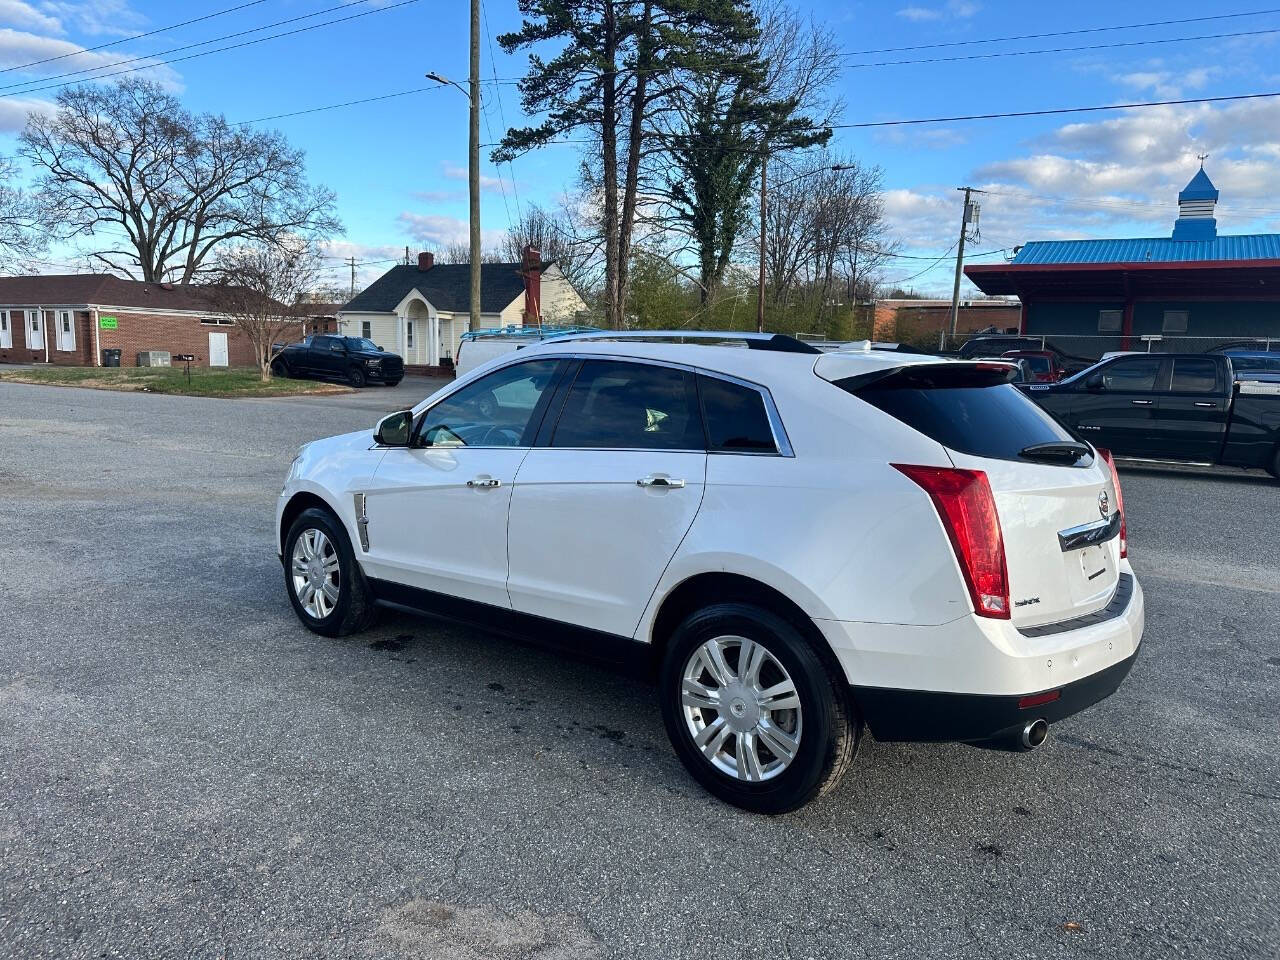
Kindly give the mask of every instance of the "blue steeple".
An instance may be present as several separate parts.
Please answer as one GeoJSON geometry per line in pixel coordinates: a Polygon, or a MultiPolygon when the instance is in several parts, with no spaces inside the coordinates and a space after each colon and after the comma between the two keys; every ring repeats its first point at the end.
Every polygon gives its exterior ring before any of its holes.
{"type": "Polygon", "coordinates": [[[1219,198],[1219,193],[1201,165],[1201,168],[1183,190],[1178,195],[1179,202],[1201,200],[1208,200],[1216,202],[1219,198]]]}
{"type": "Polygon", "coordinates": [[[1178,195],[1179,215],[1175,222],[1172,239],[1176,241],[1190,241],[1213,240],[1217,237],[1214,207],[1220,194],[1204,170],[1201,156],[1201,168],[1178,195]]]}

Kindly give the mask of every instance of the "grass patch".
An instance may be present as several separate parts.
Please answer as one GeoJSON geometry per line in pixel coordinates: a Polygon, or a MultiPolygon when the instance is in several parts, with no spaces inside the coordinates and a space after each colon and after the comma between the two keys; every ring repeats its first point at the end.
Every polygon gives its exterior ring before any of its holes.
{"type": "Polygon", "coordinates": [[[347,393],[352,388],[327,382],[273,377],[269,383],[262,383],[259,370],[247,368],[192,368],[189,384],[183,367],[103,368],[69,367],[47,367],[0,370],[0,381],[99,389],[208,397],[263,397],[347,393]]]}

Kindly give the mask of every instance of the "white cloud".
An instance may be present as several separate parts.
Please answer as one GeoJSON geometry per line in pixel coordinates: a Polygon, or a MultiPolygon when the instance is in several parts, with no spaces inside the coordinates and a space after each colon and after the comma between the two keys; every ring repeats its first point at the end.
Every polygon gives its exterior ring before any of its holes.
{"type": "MultiPolygon", "coordinates": [[[[82,46],[65,40],[7,28],[0,28],[0,68],[20,67],[25,64],[54,57],[64,58],[32,69],[43,74],[61,74],[76,70],[108,68],[132,56],[123,52],[86,52],[82,46]]],[[[182,85],[178,74],[168,66],[158,63],[138,73],[156,80],[171,90],[181,90],[182,85]]],[[[129,67],[146,66],[148,61],[128,64],[129,67]]]]}
{"type": "MultiPolygon", "coordinates": [[[[971,182],[989,192],[980,196],[982,239],[968,249],[979,252],[1036,240],[1170,235],[1177,212],[1176,195],[1198,169],[1197,154],[1209,153],[1206,168],[1222,195],[1216,211],[1222,233],[1271,232],[1280,216],[1275,184],[1280,183],[1280,102],[1260,99],[1221,106],[1204,104],[1134,110],[1105,120],[1067,124],[1025,145],[1023,150],[970,171],[971,182]]],[[[902,241],[904,252],[938,255],[956,241],[961,200],[953,185],[916,185],[885,192],[885,212],[893,235],[902,241]]],[[[910,284],[925,293],[949,294],[952,257],[910,284]]],[[[928,261],[901,261],[884,270],[886,281],[900,280],[929,266],[928,261]]],[[[998,262],[998,255],[972,262],[998,262]]]]}
{"type": "Polygon", "coordinates": [[[64,33],[60,19],[42,12],[23,0],[0,0],[0,24],[21,28],[38,30],[47,33],[64,33]]]}
{"type": "MultiPolygon", "coordinates": [[[[451,216],[431,214],[421,214],[406,211],[398,215],[397,222],[413,241],[421,245],[421,249],[436,250],[451,244],[466,244],[469,240],[469,229],[467,221],[451,216]]],[[[503,235],[503,231],[487,230],[482,229],[482,246],[488,249],[500,241],[503,235]]]]}
{"type": "Polygon", "coordinates": [[[19,132],[25,127],[28,117],[31,112],[51,113],[56,109],[56,105],[50,101],[40,99],[10,98],[0,98],[0,133],[19,132]]]}
{"type": "MultiPolygon", "coordinates": [[[[466,181],[468,177],[468,170],[459,166],[444,164],[442,168],[442,175],[448,179],[466,181]]],[[[500,178],[481,174],[480,179],[480,185],[483,190],[500,191],[503,186],[503,182],[500,178]]]]}
{"type": "Polygon", "coordinates": [[[910,6],[897,10],[897,16],[916,22],[936,21],[946,19],[966,19],[975,15],[980,9],[980,5],[968,0],[949,0],[942,7],[910,6]]]}
{"type": "Polygon", "coordinates": [[[45,0],[40,4],[45,13],[60,18],[63,23],[73,25],[77,31],[95,36],[132,36],[146,28],[147,19],[130,7],[128,0],[85,0],[79,3],[68,0],[45,0]]]}

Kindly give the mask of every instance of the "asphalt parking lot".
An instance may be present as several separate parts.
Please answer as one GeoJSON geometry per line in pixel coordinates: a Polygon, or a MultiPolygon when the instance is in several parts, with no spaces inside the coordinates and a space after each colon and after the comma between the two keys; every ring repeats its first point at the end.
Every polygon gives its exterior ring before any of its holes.
{"type": "Polygon", "coordinates": [[[331,398],[229,401],[0,384],[0,916],[2,957],[271,957],[452,958],[723,957],[1275,957],[1280,950],[1280,524],[1280,486],[1265,477],[1122,469],[1133,560],[1148,597],[1144,654],[1117,696],[1054,728],[1045,747],[1026,755],[948,745],[864,744],[853,772],[833,794],[794,814],[769,820],[715,803],[690,780],[669,748],[650,688],[622,672],[436,622],[388,614],[368,636],[330,641],[306,633],[290,611],[271,539],[274,498],[300,442],[365,426],[430,388],[409,382],[331,398]]]}

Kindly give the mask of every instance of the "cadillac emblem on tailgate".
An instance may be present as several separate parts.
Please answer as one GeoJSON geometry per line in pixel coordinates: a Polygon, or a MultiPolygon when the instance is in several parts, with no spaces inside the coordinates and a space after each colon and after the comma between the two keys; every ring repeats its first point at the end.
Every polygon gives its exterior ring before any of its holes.
{"type": "Polygon", "coordinates": [[[1104,519],[1110,516],[1109,504],[1109,498],[1106,491],[1101,491],[1098,497],[1098,506],[1100,514],[1104,519]]]}

